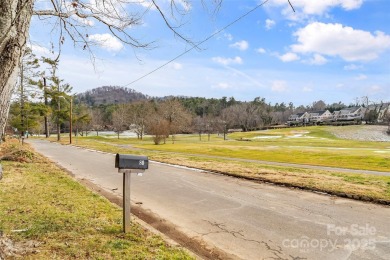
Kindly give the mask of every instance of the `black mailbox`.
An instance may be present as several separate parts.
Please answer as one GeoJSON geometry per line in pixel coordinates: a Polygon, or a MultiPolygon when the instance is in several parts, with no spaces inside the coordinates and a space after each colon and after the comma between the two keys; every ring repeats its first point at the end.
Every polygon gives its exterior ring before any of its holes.
{"type": "Polygon", "coordinates": [[[148,157],[146,156],[129,155],[123,154],[116,154],[115,164],[115,168],[122,169],[139,169],[143,170],[148,169],[148,157]]]}

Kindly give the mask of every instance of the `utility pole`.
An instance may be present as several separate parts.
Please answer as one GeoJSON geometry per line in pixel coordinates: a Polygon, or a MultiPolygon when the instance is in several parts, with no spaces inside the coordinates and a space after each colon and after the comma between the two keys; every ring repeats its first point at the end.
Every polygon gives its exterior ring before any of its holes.
{"type": "Polygon", "coordinates": [[[57,141],[60,141],[61,137],[60,134],[60,118],[59,120],[60,116],[61,109],[60,104],[60,99],[59,96],[57,100],[58,104],[58,108],[57,121],[57,141]]]}
{"type": "Polygon", "coordinates": [[[73,102],[73,98],[74,97],[70,96],[70,110],[69,114],[70,112],[69,116],[70,120],[69,125],[70,123],[69,135],[69,139],[71,145],[72,143],[72,127],[73,129],[72,125],[73,127],[72,120],[72,112],[73,102]]]}
{"type": "MultiPolygon", "coordinates": [[[[46,79],[47,78],[43,77],[44,94],[44,102],[46,109],[48,106],[47,89],[46,86],[46,79]]],[[[44,117],[45,131],[45,137],[48,138],[50,134],[49,132],[48,121],[48,120],[46,113],[44,117]]]]}

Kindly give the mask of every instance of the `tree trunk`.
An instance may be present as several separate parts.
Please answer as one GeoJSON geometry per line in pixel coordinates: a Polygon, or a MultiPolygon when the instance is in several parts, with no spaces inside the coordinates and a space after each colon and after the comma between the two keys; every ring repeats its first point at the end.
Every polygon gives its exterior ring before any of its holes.
{"type": "Polygon", "coordinates": [[[32,13],[33,0],[1,0],[0,3],[0,136],[3,138],[9,110],[11,95],[17,80],[21,58],[24,54],[32,13]]]}

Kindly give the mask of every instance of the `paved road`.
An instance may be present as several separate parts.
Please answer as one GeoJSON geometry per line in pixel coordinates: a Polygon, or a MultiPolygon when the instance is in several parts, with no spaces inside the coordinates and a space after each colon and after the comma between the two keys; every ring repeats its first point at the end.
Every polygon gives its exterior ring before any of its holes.
{"type": "MultiPolygon", "coordinates": [[[[383,206],[327,196],[319,194],[256,183],[224,176],[195,171],[151,162],[150,168],[142,177],[132,176],[131,196],[133,202],[142,202],[143,208],[174,224],[178,230],[197,240],[222,250],[232,258],[253,259],[390,259],[390,208],[383,206]]],[[[88,179],[105,190],[121,194],[122,177],[114,168],[114,155],[105,154],[38,140],[29,140],[35,149],[74,173],[76,177],[88,179]]]]}

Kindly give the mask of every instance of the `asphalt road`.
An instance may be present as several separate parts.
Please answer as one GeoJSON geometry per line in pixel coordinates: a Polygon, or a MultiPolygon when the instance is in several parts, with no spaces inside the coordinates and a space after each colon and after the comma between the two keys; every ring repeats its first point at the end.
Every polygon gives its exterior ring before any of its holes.
{"type": "MultiPolygon", "coordinates": [[[[210,249],[214,247],[226,253],[225,258],[261,259],[390,259],[390,207],[383,206],[302,191],[242,180],[234,178],[156,163],[152,163],[143,176],[132,175],[131,191],[132,203],[142,203],[142,208],[173,224],[175,229],[198,241],[207,245],[210,249]]],[[[66,146],[39,140],[28,140],[36,150],[70,171],[79,179],[87,179],[110,193],[122,194],[122,176],[114,167],[114,155],[85,150],[71,146],[66,146]]]]}

